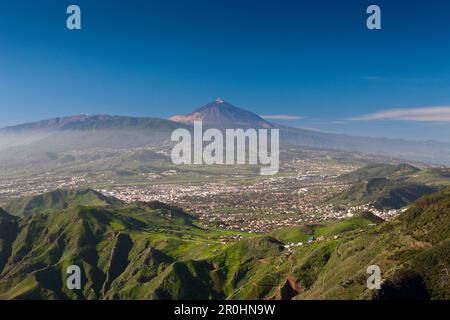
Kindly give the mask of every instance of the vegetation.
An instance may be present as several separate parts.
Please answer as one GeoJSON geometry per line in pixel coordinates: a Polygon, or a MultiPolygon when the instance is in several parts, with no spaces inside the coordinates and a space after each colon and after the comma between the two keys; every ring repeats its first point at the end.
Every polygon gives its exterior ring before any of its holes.
{"type": "Polygon", "coordinates": [[[450,299],[450,283],[447,269],[450,264],[450,189],[421,199],[395,221],[384,222],[366,211],[350,219],[338,221],[325,225],[308,225],[278,230],[268,235],[245,235],[232,232],[200,227],[196,218],[177,208],[157,202],[126,204],[115,199],[98,197],[94,191],[88,189],[76,191],[59,191],[32,198],[19,199],[8,207],[17,209],[22,218],[17,218],[0,209],[0,299],[386,299],[405,298],[450,299]],[[66,286],[66,268],[74,263],[82,269],[82,290],[69,290],[66,286]],[[374,264],[381,268],[383,281],[381,290],[373,291],[366,288],[367,267],[374,264]],[[302,246],[284,247],[291,242],[305,242],[302,246]],[[316,239],[307,243],[312,235],[316,239]]]}
{"type": "Polygon", "coordinates": [[[27,216],[32,214],[41,213],[65,209],[70,205],[76,205],[74,204],[97,206],[120,204],[120,200],[111,197],[107,197],[102,194],[91,189],[82,189],[80,190],[57,190],[37,196],[23,197],[9,203],[5,207],[6,210],[12,214],[19,216],[27,216]]]}
{"type": "Polygon", "coordinates": [[[329,201],[335,204],[356,205],[367,204],[371,204],[376,208],[381,210],[386,209],[399,209],[411,204],[422,196],[431,194],[444,188],[449,185],[449,174],[447,170],[435,168],[422,170],[407,164],[392,165],[386,164],[370,164],[350,173],[340,176],[340,180],[351,184],[349,189],[329,201]]]}

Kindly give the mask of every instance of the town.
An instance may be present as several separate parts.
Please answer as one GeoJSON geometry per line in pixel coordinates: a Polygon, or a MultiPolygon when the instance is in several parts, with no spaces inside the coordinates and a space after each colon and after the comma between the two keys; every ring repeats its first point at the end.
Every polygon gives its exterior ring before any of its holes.
{"type": "MultiPolygon", "coordinates": [[[[226,167],[221,176],[212,175],[210,171],[199,169],[193,173],[186,170],[187,166],[162,166],[151,172],[133,174],[126,170],[97,170],[93,173],[80,171],[76,174],[51,171],[29,175],[8,174],[5,170],[0,177],[0,205],[21,196],[31,196],[58,189],[91,187],[106,195],[115,197],[126,202],[141,201],[159,201],[177,206],[198,217],[202,224],[219,228],[254,233],[262,233],[284,227],[303,224],[323,222],[350,217],[360,211],[369,210],[381,217],[388,220],[397,215],[399,210],[378,210],[369,203],[356,206],[347,206],[337,205],[329,200],[351,186],[337,178],[341,175],[353,171],[361,165],[354,161],[341,160],[343,154],[326,151],[311,151],[305,156],[288,150],[281,154],[283,165],[280,169],[280,173],[274,176],[262,176],[255,170],[247,174],[247,168],[226,167]]],[[[106,150],[105,152],[113,154],[114,150],[106,150]]],[[[161,149],[160,153],[169,152],[161,149]]]]}

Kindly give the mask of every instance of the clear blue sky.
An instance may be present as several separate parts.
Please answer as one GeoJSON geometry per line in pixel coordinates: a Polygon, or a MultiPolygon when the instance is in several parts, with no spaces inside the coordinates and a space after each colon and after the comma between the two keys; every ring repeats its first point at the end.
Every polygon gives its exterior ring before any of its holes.
{"type": "Polygon", "coordinates": [[[434,111],[428,107],[450,107],[450,2],[441,0],[340,1],[230,0],[131,0],[127,1],[61,0],[0,1],[0,126],[4,126],[52,117],[82,113],[168,117],[175,114],[185,113],[218,97],[262,115],[290,115],[304,118],[283,122],[292,125],[353,134],[450,141],[450,111],[444,108],[434,111]],[[369,4],[378,4],[382,10],[382,31],[370,31],[365,27],[366,9],[369,4]],[[82,8],[82,31],[66,30],[66,7],[76,3],[82,8]],[[420,115],[408,120],[408,113],[394,117],[384,111],[399,108],[413,109],[420,115]]]}

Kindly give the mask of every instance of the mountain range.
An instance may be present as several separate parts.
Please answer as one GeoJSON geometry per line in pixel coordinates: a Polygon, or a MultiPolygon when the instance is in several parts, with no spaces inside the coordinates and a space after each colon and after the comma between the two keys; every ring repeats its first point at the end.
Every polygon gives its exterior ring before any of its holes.
{"type": "Polygon", "coordinates": [[[89,189],[76,190],[59,190],[37,196],[18,199],[9,207],[10,213],[0,209],[0,299],[391,299],[450,299],[450,284],[448,269],[450,262],[449,226],[450,222],[450,190],[423,197],[395,220],[386,222],[366,211],[351,218],[324,224],[294,226],[259,235],[220,230],[202,226],[197,219],[180,209],[157,202],[127,204],[89,189]],[[66,285],[66,268],[71,265],[78,265],[82,272],[82,290],[69,290],[66,285]],[[378,265],[382,271],[382,285],[380,290],[369,290],[366,285],[368,275],[366,270],[369,265],[378,265]]]}
{"type": "Polygon", "coordinates": [[[190,129],[193,120],[203,120],[206,126],[221,128],[231,127],[254,128],[278,128],[280,132],[280,137],[282,145],[354,152],[359,152],[372,155],[445,165],[450,163],[450,144],[431,141],[413,141],[394,139],[352,136],[328,133],[299,128],[290,127],[268,122],[256,114],[246,110],[236,107],[225,101],[219,99],[204,106],[185,116],[175,116],[168,120],[154,118],[100,115],[79,115],[52,119],[8,127],[0,129],[0,160],[4,163],[9,161],[14,163],[21,159],[29,158],[37,154],[54,153],[62,153],[75,150],[110,148],[140,148],[152,146],[158,146],[170,144],[170,134],[177,128],[181,127],[190,129]]]}
{"type": "MultiPolygon", "coordinates": [[[[357,205],[370,203],[381,209],[411,206],[392,221],[385,221],[367,211],[358,212],[352,217],[320,223],[296,225],[259,234],[220,229],[179,208],[159,202],[125,202],[88,188],[59,189],[49,192],[36,192],[49,177],[50,172],[57,172],[53,180],[82,177],[84,187],[94,175],[101,176],[100,183],[114,183],[121,176],[125,184],[144,181],[159,168],[163,171],[171,169],[167,151],[171,149],[170,134],[179,127],[192,130],[192,121],[201,119],[208,126],[223,129],[230,127],[280,129],[282,141],[282,159],[288,159],[287,154],[299,149],[302,161],[316,148],[328,150],[345,150],[339,157],[343,164],[349,159],[347,155],[362,152],[379,156],[432,160],[438,158],[445,162],[448,146],[444,144],[344,136],[278,125],[219,99],[197,110],[192,114],[171,120],[103,115],[80,115],[47,120],[0,129],[0,171],[4,181],[17,183],[18,194],[26,184],[35,184],[31,196],[12,197],[2,202],[0,210],[0,299],[395,299],[400,298],[423,299],[449,299],[450,285],[447,268],[450,263],[449,225],[450,202],[449,169],[425,166],[420,168],[407,164],[372,164],[334,178],[339,184],[351,186],[329,200],[331,204],[357,205]],[[82,271],[82,290],[69,290],[65,285],[67,267],[76,264],[82,271]],[[381,267],[383,280],[381,290],[369,290],[366,285],[368,265],[381,267]]],[[[214,168],[206,173],[218,180],[214,168]]],[[[191,182],[198,172],[192,172],[187,181],[191,182]]],[[[331,151],[317,153],[329,158],[331,151]]]]}

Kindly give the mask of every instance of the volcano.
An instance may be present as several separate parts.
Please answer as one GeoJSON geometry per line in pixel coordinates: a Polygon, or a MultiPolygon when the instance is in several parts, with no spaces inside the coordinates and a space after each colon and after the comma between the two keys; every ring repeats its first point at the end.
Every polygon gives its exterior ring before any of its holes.
{"type": "Polygon", "coordinates": [[[177,115],[170,118],[171,121],[187,124],[193,124],[194,121],[202,121],[204,125],[222,128],[234,128],[239,127],[250,128],[272,128],[276,127],[256,114],[246,110],[236,107],[229,103],[219,98],[195,110],[191,113],[187,115],[177,115]]]}

